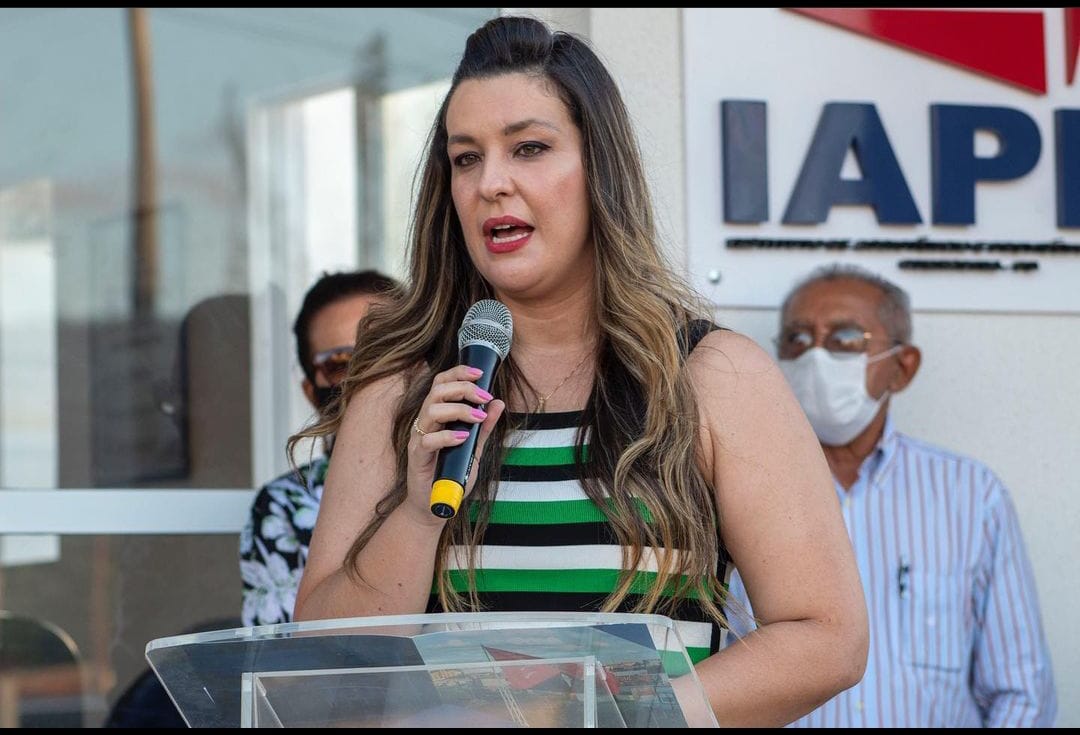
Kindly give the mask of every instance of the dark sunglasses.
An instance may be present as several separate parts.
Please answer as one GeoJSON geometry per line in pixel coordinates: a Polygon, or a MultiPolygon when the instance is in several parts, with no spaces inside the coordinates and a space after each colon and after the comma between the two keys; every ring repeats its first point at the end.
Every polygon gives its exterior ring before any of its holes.
{"type": "Polygon", "coordinates": [[[340,382],[345,377],[353,350],[353,346],[340,346],[314,354],[312,364],[315,372],[321,374],[329,385],[333,386],[340,382]]]}

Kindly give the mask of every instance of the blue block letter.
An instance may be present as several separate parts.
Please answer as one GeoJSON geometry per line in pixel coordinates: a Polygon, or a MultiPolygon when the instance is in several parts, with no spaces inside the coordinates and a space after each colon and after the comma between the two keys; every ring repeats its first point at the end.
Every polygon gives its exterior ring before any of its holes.
{"type": "Polygon", "coordinates": [[[766,103],[757,101],[725,100],[721,102],[722,134],[722,172],[724,221],[732,223],[760,223],[768,220],[767,159],[766,103]]]}
{"type": "Polygon", "coordinates": [[[784,224],[814,224],[824,222],[832,206],[838,204],[873,206],[879,224],[917,224],[922,221],[892,147],[874,105],[861,103],[827,103],[824,108],[811,144],[783,218],[784,224]],[[841,170],[849,148],[853,149],[863,177],[857,180],[841,179],[841,170]]]}
{"type": "Polygon", "coordinates": [[[1057,217],[1057,226],[1063,228],[1080,228],[1080,109],[1060,109],[1055,111],[1057,217]]]}
{"type": "Polygon", "coordinates": [[[1041,138],[1036,123],[1026,114],[1014,108],[936,104],[930,107],[932,160],[933,224],[962,225],[975,224],[975,186],[978,181],[1001,181],[1015,179],[1027,174],[1037,163],[1041,150],[1041,138]],[[975,152],[975,133],[978,129],[991,132],[998,138],[1000,150],[994,157],[976,157],[975,152]]]}

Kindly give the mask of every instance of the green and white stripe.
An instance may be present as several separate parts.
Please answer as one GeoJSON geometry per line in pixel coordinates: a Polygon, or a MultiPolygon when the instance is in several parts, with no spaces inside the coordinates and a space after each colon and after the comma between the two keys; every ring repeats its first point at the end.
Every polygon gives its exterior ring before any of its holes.
{"type": "MultiPolygon", "coordinates": [[[[550,428],[532,428],[516,431],[508,439],[502,477],[491,504],[487,528],[475,560],[477,590],[492,610],[596,609],[615,588],[622,572],[623,548],[615,543],[605,515],[585,493],[579,479],[561,479],[578,475],[574,467],[578,414],[555,414],[542,417],[550,428]]],[[[716,650],[713,622],[675,620],[678,633],[692,660],[697,662],[716,650]]],[[[632,597],[647,593],[654,587],[659,567],[656,549],[645,549],[631,589],[632,597]]],[[[452,586],[462,592],[468,587],[468,559],[466,549],[453,546],[446,562],[452,586]]],[[[658,650],[673,649],[675,642],[656,641],[658,650]]],[[[638,510],[649,521],[643,503],[638,510]]],[[[695,607],[692,601],[686,606],[689,613],[695,607]]],[[[588,462],[587,444],[583,455],[588,462]]]]}

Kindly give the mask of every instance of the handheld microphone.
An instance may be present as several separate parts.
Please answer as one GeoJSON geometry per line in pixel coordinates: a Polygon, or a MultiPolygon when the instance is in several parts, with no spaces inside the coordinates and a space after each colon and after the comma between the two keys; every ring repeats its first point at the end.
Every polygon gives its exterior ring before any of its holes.
{"type": "MultiPolygon", "coordinates": [[[[483,374],[475,382],[483,391],[489,391],[497,368],[509,353],[513,330],[511,313],[505,305],[495,299],[485,299],[477,302],[465,313],[458,335],[459,363],[482,370],[483,374]]],[[[442,449],[438,455],[430,499],[430,509],[433,514],[444,519],[453,518],[458,512],[472,467],[475,449],[481,424],[457,421],[447,424],[446,429],[469,432],[468,438],[459,445],[442,449]]]]}

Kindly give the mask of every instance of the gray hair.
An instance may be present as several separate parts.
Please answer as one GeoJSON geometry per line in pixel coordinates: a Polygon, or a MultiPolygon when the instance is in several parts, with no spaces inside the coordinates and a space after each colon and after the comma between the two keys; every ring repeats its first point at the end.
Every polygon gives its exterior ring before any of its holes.
{"type": "Polygon", "coordinates": [[[837,263],[819,267],[797,283],[783,300],[780,313],[782,318],[794,296],[809,286],[821,282],[837,280],[853,280],[865,283],[879,290],[883,298],[878,312],[878,316],[891,338],[903,343],[910,343],[912,336],[912,327],[910,298],[903,289],[881,276],[858,265],[837,263]]]}

